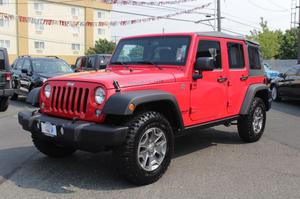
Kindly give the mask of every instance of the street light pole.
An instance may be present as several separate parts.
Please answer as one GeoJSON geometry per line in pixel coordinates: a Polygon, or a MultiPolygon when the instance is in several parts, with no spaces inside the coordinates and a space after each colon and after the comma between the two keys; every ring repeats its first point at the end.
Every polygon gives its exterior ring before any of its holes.
{"type": "Polygon", "coordinates": [[[298,64],[300,64],[300,0],[299,1],[299,5],[297,6],[298,10],[298,16],[299,14],[298,18],[299,16],[298,23],[298,64]]]}
{"type": "Polygon", "coordinates": [[[217,22],[218,28],[217,27],[219,33],[220,32],[222,31],[221,22],[221,2],[220,1],[222,0],[217,0],[217,22]]]}

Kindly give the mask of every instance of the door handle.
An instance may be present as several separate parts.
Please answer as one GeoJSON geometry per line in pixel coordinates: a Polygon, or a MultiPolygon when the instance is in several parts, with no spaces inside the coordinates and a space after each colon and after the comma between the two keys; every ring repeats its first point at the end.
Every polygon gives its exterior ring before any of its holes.
{"type": "Polygon", "coordinates": [[[220,83],[222,83],[227,81],[229,79],[225,77],[220,77],[216,80],[220,83]]]}
{"type": "Polygon", "coordinates": [[[240,77],[241,82],[242,81],[246,81],[249,77],[248,76],[244,76],[244,75],[240,77]]]}

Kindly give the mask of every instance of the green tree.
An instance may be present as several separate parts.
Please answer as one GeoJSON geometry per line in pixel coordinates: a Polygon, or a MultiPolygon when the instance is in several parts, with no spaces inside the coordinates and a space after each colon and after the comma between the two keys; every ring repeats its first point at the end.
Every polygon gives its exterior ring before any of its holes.
{"type": "Polygon", "coordinates": [[[97,54],[111,54],[114,50],[116,46],[117,45],[113,42],[111,42],[105,39],[99,39],[99,40],[95,42],[95,46],[88,49],[86,53],[86,55],[97,54]]]}
{"type": "Polygon", "coordinates": [[[283,34],[280,44],[279,52],[278,57],[280,59],[297,59],[298,45],[298,30],[297,28],[293,28],[291,29],[286,31],[285,34],[283,34]]]}
{"type": "Polygon", "coordinates": [[[268,28],[267,20],[266,22],[262,17],[260,25],[261,29],[260,31],[256,30],[251,31],[251,36],[250,34],[249,38],[256,41],[260,43],[261,47],[262,55],[264,59],[273,59],[278,57],[280,46],[281,41],[282,37],[282,33],[280,30],[272,31],[268,28]]]}

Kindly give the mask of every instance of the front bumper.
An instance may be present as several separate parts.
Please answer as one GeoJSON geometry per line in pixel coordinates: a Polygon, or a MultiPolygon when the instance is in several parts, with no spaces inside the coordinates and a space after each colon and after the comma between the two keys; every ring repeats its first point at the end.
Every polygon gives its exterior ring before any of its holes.
{"type": "Polygon", "coordinates": [[[14,89],[3,89],[1,90],[0,88],[0,96],[4,96],[8,97],[13,95],[15,91],[14,89]]]}
{"type": "Polygon", "coordinates": [[[80,121],[75,121],[52,117],[43,114],[32,112],[19,112],[18,117],[19,122],[22,126],[24,130],[29,131],[33,134],[38,136],[43,139],[51,140],[55,141],[58,145],[69,146],[86,151],[95,152],[102,150],[105,147],[110,147],[119,145],[123,143],[125,139],[127,133],[128,127],[116,126],[111,126],[103,124],[98,124],[90,122],[80,121]],[[50,137],[42,133],[37,124],[41,122],[47,122],[56,125],[57,131],[57,136],[54,137],[50,137]],[[60,129],[63,128],[63,131],[60,129]]]}

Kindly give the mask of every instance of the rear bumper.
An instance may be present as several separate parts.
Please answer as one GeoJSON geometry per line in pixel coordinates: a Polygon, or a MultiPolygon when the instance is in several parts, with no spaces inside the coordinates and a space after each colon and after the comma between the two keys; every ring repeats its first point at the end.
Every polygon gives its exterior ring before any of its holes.
{"type": "Polygon", "coordinates": [[[7,96],[8,97],[13,95],[15,91],[14,89],[4,89],[0,90],[0,96],[7,96]]]}
{"type": "Polygon", "coordinates": [[[79,149],[92,152],[96,152],[101,150],[105,147],[117,146],[123,143],[125,139],[127,133],[128,127],[116,126],[111,126],[102,124],[98,124],[90,122],[78,121],[74,122],[70,120],[62,119],[45,115],[44,114],[28,112],[19,112],[18,117],[19,122],[22,126],[24,130],[31,132],[31,133],[40,137],[43,139],[53,140],[59,145],[66,146],[70,146],[79,149]],[[53,137],[50,137],[42,133],[40,129],[40,122],[47,122],[56,125],[57,136],[53,137]],[[63,127],[63,131],[61,130],[63,127]]]}

